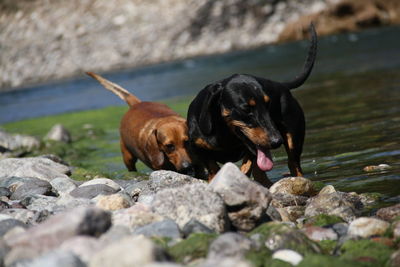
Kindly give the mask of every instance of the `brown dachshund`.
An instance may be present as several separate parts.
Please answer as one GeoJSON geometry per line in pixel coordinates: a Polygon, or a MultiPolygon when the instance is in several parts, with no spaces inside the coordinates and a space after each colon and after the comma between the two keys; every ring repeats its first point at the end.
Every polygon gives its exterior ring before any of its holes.
{"type": "Polygon", "coordinates": [[[87,72],[87,74],[97,80],[107,89],[114,93],[127,103],[130,107],[121,120],[120,129],[120,144],[124,162],[129,171],[137,171],[135,162],[139,159],[149,167],[154,170],[164,169],[192,175],[193,169],[191,159],[187,151],[188,139],[186,120],[180,116],[164,104],[152,102],[143,102],[123,88],[91,72],[87,72]]]}

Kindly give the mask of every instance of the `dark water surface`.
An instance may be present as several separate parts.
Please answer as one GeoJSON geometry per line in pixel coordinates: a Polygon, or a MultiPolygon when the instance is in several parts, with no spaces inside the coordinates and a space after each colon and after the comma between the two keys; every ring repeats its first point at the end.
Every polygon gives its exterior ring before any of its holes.
{"type": "MultiPolygon", "coordinates": [[[[400,27],[391,27],[365,31],[360,33],[331,36],[320,39],[317,61],[310,79],[305,86],[294,91],[305,112],[307,121],[307,133],[302,162],[306,177],[333,185],[341,190],[363,192],[378,192],[383,193],[387,202],[400,202],[400,27]],[[363,168],[368,165],[377,165],[382,163],[390,165],[389,169],[366,173],[363,168]]],[[[208,83],[235,73],[248,73],[278,80],[292,79],[301,69],[309,43],[304,41],[289,44],[268,46],[249,51],[199,58],[136,69],[121,71],[105,75],[109,79],[124,86],[143,100],[155,100],[178,96],[194,95],[208,83]]],[[[10,122],[27,118],[79,110],[100,108],[111,105],[124,105],[122,101],[111,93],[105,90],[89,77],[83,76],[77,79],[27,88],[13,92],[0,94],[0,123],[10,122]]],[[[287,171],[285,153],[280,148],[274,155],[276,165],[269,175],[274,180],[281,178],[283,173],[287,171]]]]}

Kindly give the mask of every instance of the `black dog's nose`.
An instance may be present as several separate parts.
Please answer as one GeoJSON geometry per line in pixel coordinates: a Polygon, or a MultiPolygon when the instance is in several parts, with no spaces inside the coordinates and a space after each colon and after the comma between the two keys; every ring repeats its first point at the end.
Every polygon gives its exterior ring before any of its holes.
{"type": "Polygon", "coordinates": [[[190,176],[193,176],[194,174],[194,169],[192,165],[192,164],[186,161],[182,163],[182,168],[180,170],[181,173],[186,174],[190,176]]]}
{"type": "Polygon", "coordinates": [[[281,146],[283,142],[281,138],[272,138],[270,141],[270,145],[272,149],[276,149],[276,148],[280,147],[280,144],[281,146]]]}

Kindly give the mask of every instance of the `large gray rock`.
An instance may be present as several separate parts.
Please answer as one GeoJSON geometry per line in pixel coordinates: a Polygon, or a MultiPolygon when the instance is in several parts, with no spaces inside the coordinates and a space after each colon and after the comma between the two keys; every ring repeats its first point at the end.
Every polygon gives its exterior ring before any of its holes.
{"type": "Polygon", "coordinates": [[[128,191],[139,196],[137,201],[146,204],[151,204],[155,194],[159,191],[163,189],[172,188],[176,188],[184,185],[200,183],[205,184],[207,183],[203,180],[200,180],[187,175],[181,174],[172,171],[162,170],[157,171],[153,171],[149,176],[149,180],[140,182],[133,185],[129,187],[128,191]]]}
{"type": "Polygon", "coordinates": [[[120,185],[114,181],[108,178],[94,178],[96,179],[92,179],[81,184],[79,187],[82,187],[92,185],[104,185],[108,186],[112,188],[116,191],[120,191],[122,189],[120,185]]]}
{"type": "Polygon", "coordinates": [[[339,192],[335,192],[331,193],[323,194],[318,194],[317,196],[310,199],[306,207],[305,213],[305,217],[310,217],[322,214],[335,215],[340,217],[347,222],[351,221],[361,214],[362,208],[362,204],[357,197],[347,193],[339,192]]]}
{"type": "Polygon", "coordinates": [[[156,194],[152,203],[152,210],[157,213],[163,216],[171,219],[178,223],[181,228],[192,219],[195,219],[217,232],[225,232],[228,228],[228,224],[224,202],[221,197],[205,184],[196,184],[198,183],[175,188],[165,189],[160,191],[156,194]]]}
{"type": "Polygon", "coordinates": [[[37,157],[37,158],[31,157],[33,158],[12,158],[0,160],[0,180],[4,178],[15,177],[31,177],[49,181],[55,178],[60,177],[69,177],[66,175],[71,173],[70,167],[55,162],[49,159],[37,157]]]}
{"type": "Polygon", "coordinates": [[[20,200],[29,195],[39,194],[40,195],[47,195],[51,193],[52,189],[52,188],[51,184],[47,181],[36,178],[28,178],[24,183],[17,187],[10,197],[10,199],[15,200],[20,200]]]}
{"type": "Polygon", "coordinates": [[[245,175],[241,172],[237,166],[231,163],[226,163],[216,175],[209,185],[209,187],[220,195],[223,199],[227,207],[229,219],[231,220],[233,226],[240,231],[249,231],[259,224],[269,220],[266,211],[272,198],[267,188],[264,187],[252,181],[245,175]]]}
{"type": "Polygon", "coordinates": [[[144,266],[153,262],[166,260],[166,256],[164,252],[151,241],[147,238],[143,236],[128,236],[116,242],[110,244],[106,247],[100,250],[92,257],[88,266],[92,267],[115,266],[123,267],[138,266],[144,266]]]}
{"type": "Polygon", "coordinates": [[[1,237],[13,228],[16,227],[20,227],[27,228],[28,226],[24,223],[22,221],[11,218],[10,219],[6,219],[1,221],[0,226],[0,237],[1,237]]]}
{"type": "Polygon", "coordinates": [[[9,236],[7,240],[5,240],[8,246],[14,249],[20,249],[25,248],[38,253],[43,253],[48,251],[57,247],[66,240],[77,235],[84,235],[97,236],[107,230],[111,224],[111,218],[109,213],[95,208],[76,208],[76,209],[63,213],[52,216],[44,222],[28,229],[26,232],[9,236]]]}
{"type": "Polygon", "coordinates": [[[84,198],[91,199],[99,195],[110,195],[115,193],[119,191],[107,185],[103,184],[92,184],[94,185],[80,186],[70,192],[70,195],[77,198],[84,198]]]}

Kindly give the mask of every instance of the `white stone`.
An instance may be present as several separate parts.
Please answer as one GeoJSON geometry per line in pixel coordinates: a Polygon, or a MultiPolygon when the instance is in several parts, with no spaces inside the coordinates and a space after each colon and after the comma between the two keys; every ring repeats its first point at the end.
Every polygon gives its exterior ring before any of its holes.
{"type": "Polygon", "coordinates": [[[295,266],[300,263],[303,259],[303,256],[297,252],[292,250],[287,249],[283,249],[275,252],[272,256],[273,259],[278,259],[289,263],[295,266]]]}

